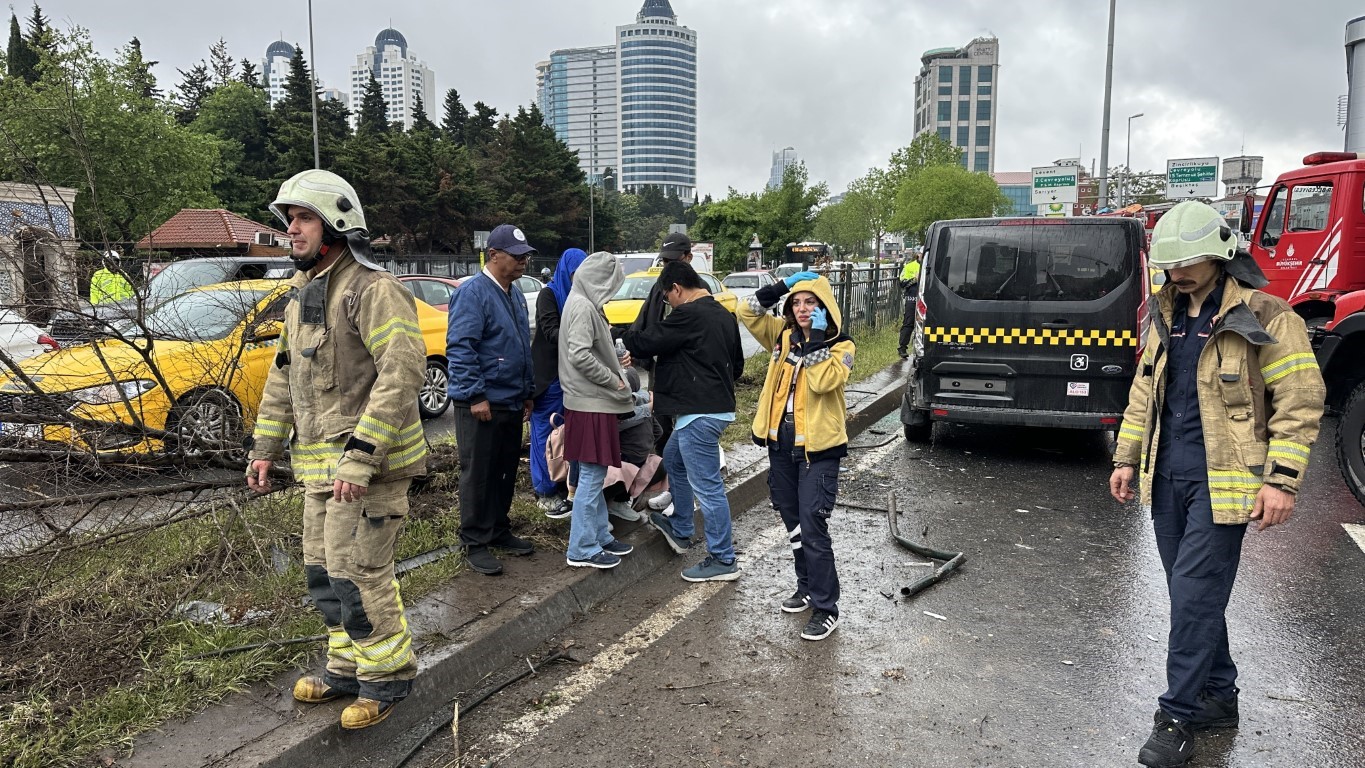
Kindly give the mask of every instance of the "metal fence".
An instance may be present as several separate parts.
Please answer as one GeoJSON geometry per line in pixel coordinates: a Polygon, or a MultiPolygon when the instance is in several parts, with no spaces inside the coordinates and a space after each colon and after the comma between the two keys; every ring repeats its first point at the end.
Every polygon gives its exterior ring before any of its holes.
{"type": "Polygon", "coordinates": [[[826,273],[845,320],[845,330],[851,332],[857,329],[874,330],[892,324],[899,326],[902,317],[904,294],[899,284],[899,268],[894,265],[846,264],[831,268],[826,273]]]}

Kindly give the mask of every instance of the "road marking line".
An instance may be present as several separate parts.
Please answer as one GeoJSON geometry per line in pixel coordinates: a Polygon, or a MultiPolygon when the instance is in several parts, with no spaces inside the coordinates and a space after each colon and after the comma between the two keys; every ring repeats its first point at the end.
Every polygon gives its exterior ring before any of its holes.
{"type": "MultiPolygon", "coordinates": [[[[612,676],[619,672],[673,628],[722,590],[728,582],[704,582],[687,589],[624,635],[624,639],[602,650],[553,691],[558,697],[542,709],[525,714],[487,739],[487,745],[500,751],[487,762],[499,763],[579,704],[612,676]]],[[[786,541],[786,529],[780,525],[761,530],[745,553],[738,558],[743,566],[760,559],[786,541]]]]}
{"type": "Polygon", "coordinates": [[[1365,525],[1359,524],[1343,523],[1342,526],[1355,543],[1360,547],[1362,551],[1365,551],[1365,525]]]}

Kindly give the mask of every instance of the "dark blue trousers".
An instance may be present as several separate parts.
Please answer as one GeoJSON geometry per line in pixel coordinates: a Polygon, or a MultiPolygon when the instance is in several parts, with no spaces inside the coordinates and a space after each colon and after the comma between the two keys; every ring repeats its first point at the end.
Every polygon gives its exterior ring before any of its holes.
{"type": "Polygon", "coordinates": [[[1158,470],[1152,481],[1152,516],[1158,549],[1165,571],[1171,608],[1167,664],[1168,690],[1159,698],[1160,707],[1176,720],[1189,721],[1200,709],[1199,696],[1202,691],[1222,700],[1234,695],[1237,670],[1230,654],[1225,613],[1236,576],[1246,525],[1214,525],[1207,481],[1163,477],[1158,470]]]}
{"type": "Polygon", "coordinates": [[[780,427],[777,444],[769,444],[770,471],[768,477],[772,502],[787,529],[794,557],[798,590],[809,595],[812,607],[838,615],[839,583],[829,529],[829,518],[834,508],[838,488],[839,458],[831,458],[807,463],[804,448],[794,447],[794,424],[785,421],[780,427]]]}

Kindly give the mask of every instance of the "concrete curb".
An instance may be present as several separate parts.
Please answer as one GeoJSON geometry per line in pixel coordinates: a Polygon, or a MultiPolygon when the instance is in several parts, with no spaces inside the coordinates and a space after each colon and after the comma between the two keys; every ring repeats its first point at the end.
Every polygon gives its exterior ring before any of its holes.
{"type": "MultiPolygon", "coordinates": [[[[384,724],[356,733],[342,732],[337,721],[344,702],[308,707],[295,705],[289,695],[296,672],[247,693],[233,696],[188,721],[174,724],[137,740],[133,756],[119,760],[117,765],[141,768],[198,765],[220,768],[307,768],[327,764],[354,764],[366,757],[395,757],[436,719],[449,711],[452,698],[480,688],[491,674],[523,658],[583,614],[664,566],[684,564],[651,528],[641,525],[622,538],[637,547],[618,567],[608,572],[562,568],[561,553],[551,553],[557,570],[522,591],[505,596],[486,610],[476,611],[461,624],[450,626],[454,593],[442,589],[415,602],[408,611],[421,648],[421,669],[413,692],[384,724]]],[[[853,435],[898,408],[908,372],[898,363],[857,385],[862,396],[849,395],[848,429],[853,435]]],[[[766,456],[748,451],[753,458],[745,467],[731,470],[727,492],[734,515],[754,507],[768,498],[766,456]]],[[[465,580],[468,585],[491,583],[465,580]]]]}

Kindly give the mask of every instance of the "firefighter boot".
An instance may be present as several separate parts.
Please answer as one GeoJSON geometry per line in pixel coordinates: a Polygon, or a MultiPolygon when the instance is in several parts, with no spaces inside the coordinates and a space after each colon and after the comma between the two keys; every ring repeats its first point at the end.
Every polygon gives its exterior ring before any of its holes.
{"type": "Polygon", "coordinates": [[[314,704],[328,702],[346,696],[356,695],[356,691],[329,685],[321,676],[306,676],[297,680],[293,690],[293,696],[298,702],[314,704]]]}
{"type": "Polygon", "coordinates": [[[349,730],[356,730],[369,727],[385,720],[391,712],[397,702],[387,702],[366,698],[358,698],[355,702],[345,708],[341,716],[341,728],[349,730]]]}

